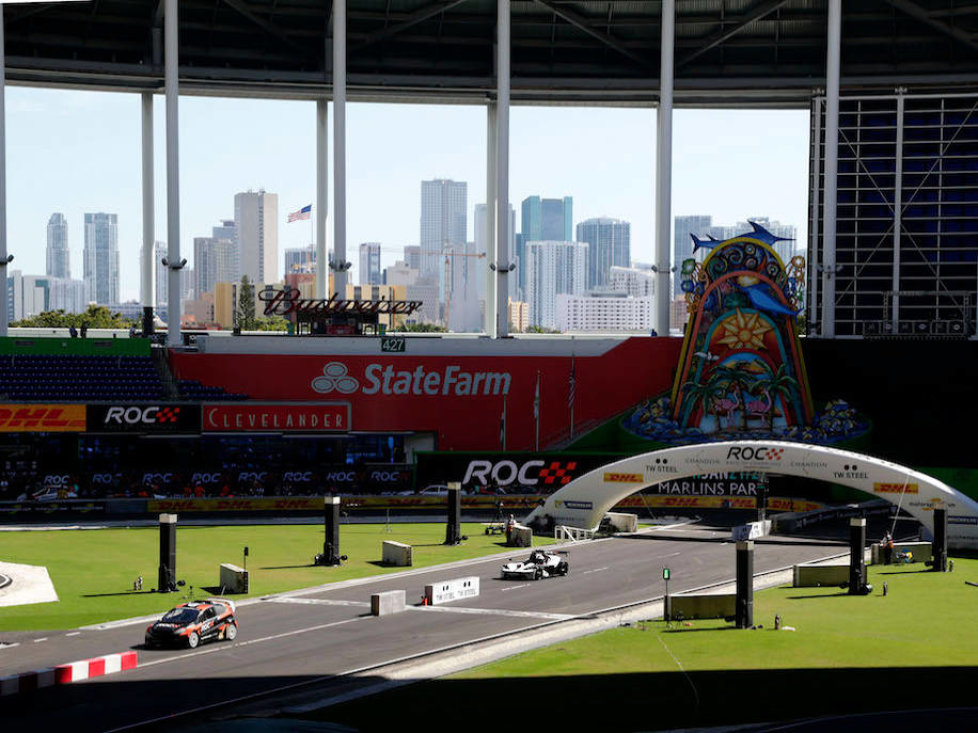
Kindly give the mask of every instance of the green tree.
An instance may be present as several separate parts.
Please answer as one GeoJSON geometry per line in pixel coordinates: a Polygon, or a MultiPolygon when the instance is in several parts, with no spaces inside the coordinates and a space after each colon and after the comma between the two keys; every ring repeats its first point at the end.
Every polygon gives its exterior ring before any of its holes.
{"type": "Polygon", "coordinates": [[[110,309],[103,305],[90,304],[84,313],[66,313],[62,308],[55,311],[45,311],[40,314],[11,323],[12,327],[57,328],[81,327],[105,329],[122,329],[136,324],[136,320],[126,318],[117,312],[113,313],[110,309]]]}
{"type": "Polygon", "coordinates": [[[289,322],[284,316],[264,316],[256,318],[255,330],[264,331],[287,331],[289,322]]]}
{"type": "Polygon", "coordinates": [[[237,327],[242,330],[256,330],[258,326],[257,319],[255,312],[255,296],[254,289],[247,275],[243,275],[239,286],[238,301],[238,305],[236,313],[236,317],[237,327]]]}
{"type": "Polygon", "coordinates": [[[415,323],[413,324],[406,324],[401,330],[407,332],[421,332],[425,333],[438,332],[448,332],[446,327],[431,323],[415,323]]]}

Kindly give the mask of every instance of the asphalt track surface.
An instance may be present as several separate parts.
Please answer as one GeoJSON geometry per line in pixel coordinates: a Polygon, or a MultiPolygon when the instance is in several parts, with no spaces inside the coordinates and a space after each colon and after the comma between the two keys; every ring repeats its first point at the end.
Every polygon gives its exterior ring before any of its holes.
{"type": "MultiPolygon", "coordinates": [[[[213,642],[194,650],[143,650],[142,643],[146,619],[69,631],[4,633],[0,641],[17,644],[0,648],[0,677],[135,648],[139,653],[139,666],[134,670],[0,699],[3,733],[44,730],[107,731],[149,725],[159,729],[206,717],[205,708],[275,690],[296,692],[314,683],[323,697],[352,684],[350,674],[358,671],[357,685],[370,684],[370,669],[437,650],[469,648],[480,640],[585,618],[610,608],[652,600],[663,595],[662,567],[671,568],[670,593],[732,581],[735,575],[735,545],[727,540],[730,531],[685,527],[569,545],[570,574],[566,576],[534,581],[500,580],[499,571],[503,556],[302,590],[238,604],[239,634],[235,642],[213,642]],[[410,606],[421,598],[424,585],[466,576],[480,577],[480,596],[436,607],[410,606]],[[404,613],[377,618],[370,615],[370,594],[388,590],[405,590],[410,608],[404,613]]],[[[772,538],[755,542],[755,574],[846,552],[845,546],[823,542],[772,538]]],[[[522,557],[526,550],[513,550],[513,557],[522,557]]]]}

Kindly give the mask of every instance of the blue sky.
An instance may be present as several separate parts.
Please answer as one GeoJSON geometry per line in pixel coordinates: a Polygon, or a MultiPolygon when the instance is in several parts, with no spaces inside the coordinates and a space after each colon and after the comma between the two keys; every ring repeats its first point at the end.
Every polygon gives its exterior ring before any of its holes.
{"type": "MultiPolygon", "coordinates": [[[[16,257],[13,267],[27,274],[44,274],[47,219],[60,210],[68,219],[72,277],[82,277],[83,213],[101,211],[118,214],[122,298],[138,298],[141,231],[140,95],[70,91],[7,86],[8,248],[16,257]]],[[[307,244],[312,236],[309,222],[286,223],[286,215],[315,200],[315,103],[308,102],[186,97],[180,98],[181,251],[192,262],[193,236],[208,236],[213,225],[233,215],[233,194],[258,187],[280,195],[280,249],[307,244]]],[[[347,253],[354,265],[359,242],[381,241],[385,266],[401,256],[403,245],[418,243],[421,181],[442,177],[468,183],[470,240],[474,205],[485,201],[486,111],[480,106],[349,104],[347,108],[347,253]]],[[[653,260],[655,112],[649,108],[514,107],[511,112],[510,200],[519,214],[519,202],[527,196],[574,197],[574,221],[606,215],[631,221],[633,260],[653,260]]],[[[750,216],[766,216],[797,226],[802,243],[807,235],[808,111],[676,110],[674,114],[673,215],[710,214],[718,224],[731,224],[750,216]]],[[[155,101],[156,173],[156,239],[166,241],[164,100],[160,94],[155,101]]]]}

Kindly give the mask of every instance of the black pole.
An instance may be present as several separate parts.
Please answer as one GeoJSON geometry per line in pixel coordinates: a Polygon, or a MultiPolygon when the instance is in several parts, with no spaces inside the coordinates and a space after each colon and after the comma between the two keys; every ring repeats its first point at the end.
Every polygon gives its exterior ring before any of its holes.
{"type": "Polygon", "coordinates": [[[146,306],[143,309],[142,330],[143,335],[152,335],[154,332],[154,311],[153,306],[146,306]]]}
{"type": "Polygon", "coordinates": [[[449,545],[457,545],[461,543],[461,523],[460,519],[461,513],[461,486],[457,483],[453,483],[448,486],[447,499],[447,511],[446,538],[444,544],[449,545]]]}
{"type": "Polygon", "coordinates": [[[176,591],[176,536],[177,514],[159,514],[160,539],[159,548],[158,592],[169,592],[176,591]]]}
{"type": "Polygon", "coordinates": [[[865,555],[866,533],[866,518],[851,518],[850,523],[850,562],[848,594],[864,595],[866,591],[866,576],[865,555]]]}
{"type": "Polygon", "coordinates": [[[759,483],[757,489],[757,521],[763,522],[766,518],[766,511],[768,507],[768,500],[769,490],[765,476],[762,482],[759,483]]]}
{"type": "Polygon", "coordinates": [[[331,496],[324,499],[324,524],[325,534],[323,551],[320,564],[332,566],[340,564],[340,497],[331,496]]]}
{"type": "Polygon", "coordinates": [[[946,507],[939,507],[934,509],[934,520],[932,550],[932,570],[938,572],[947,572],[948,562],[947,526],[948,522],[947,511],[946,507]]]}
{"type": "Polygon", "coordinates": [[[753,627],[753,559],[754,545],[753,541],[741,541],[736,544],[736,628],[749,628],[753,627]]]}

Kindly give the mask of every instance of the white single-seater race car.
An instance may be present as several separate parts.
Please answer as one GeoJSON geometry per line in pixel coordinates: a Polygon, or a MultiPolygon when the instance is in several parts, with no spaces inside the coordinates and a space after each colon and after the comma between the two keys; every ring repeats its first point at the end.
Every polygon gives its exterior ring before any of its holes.
{"type": "Polygon", "coordinates": [[[567,575],[569,568],[567,553],[563,551],[554,552],[542,550],[533,550],[526,561],[512,561],[503,565],[501,575],[503,579],[531,579],[536,580],[561,575],[567,575]]]}

